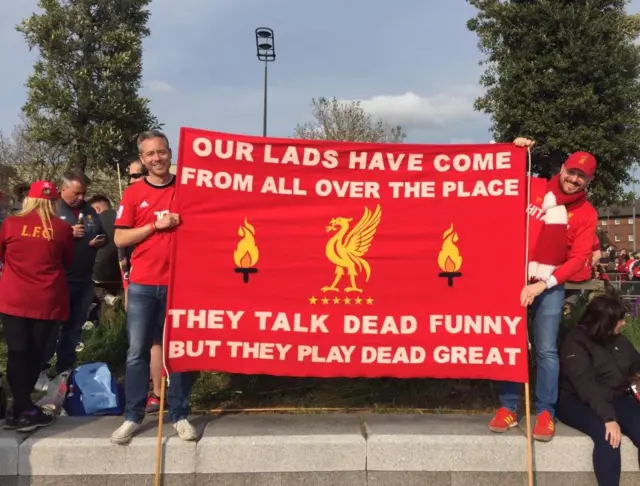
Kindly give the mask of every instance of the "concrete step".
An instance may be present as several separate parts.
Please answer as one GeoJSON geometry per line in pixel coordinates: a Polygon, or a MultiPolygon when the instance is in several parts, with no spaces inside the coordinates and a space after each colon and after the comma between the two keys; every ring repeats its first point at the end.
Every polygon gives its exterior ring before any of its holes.
{"type": "MultiPolygon", "coordinates": [[[[164,427],[164,486],[220,485],[225,486],[483,486],[527,486],[525,432],[518,427],[503,435],[490,432],[487,427],[489,417],[480,415],[342,414],[255,414],[247,415],[193,417],[201,438],[196,442],[182,442],[170,424],[164,427]]],[[[0,432],[0,486],[80,486],[126,486],[153,485],[156,451],[157,417],[147,418],[139,435],[127,446],[111,445],[109,437],[122,421],[121,417],[85,418],[63,417],[51,426],[28,436],[6,431],[0,432]]],[[[537,486],[595,486],[591,460],[592,441],[559,423],[556,437],[550,444],[535,443],[534,452],[537,486]]],[[[637,449],[625,438],[621,448],[624,486],[640,485],[637,449]]]]}

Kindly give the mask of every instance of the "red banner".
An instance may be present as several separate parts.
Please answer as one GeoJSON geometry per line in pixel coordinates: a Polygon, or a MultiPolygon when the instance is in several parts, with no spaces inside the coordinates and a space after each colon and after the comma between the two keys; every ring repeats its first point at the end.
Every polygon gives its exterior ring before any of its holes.
{"type": "Polygon", "coordinates": [[[169,372],[207,370],[251,374],[330,377],[417,377],[502,379],[521,382],[527,381],[526,315],[518,300],[525,276],[525,151],[510,144],[450,145],[371,144],[258,138],[183,128],[180,137],[175,208],[183,220],[175,236],[165,340],[166,361],[169,372]]]}

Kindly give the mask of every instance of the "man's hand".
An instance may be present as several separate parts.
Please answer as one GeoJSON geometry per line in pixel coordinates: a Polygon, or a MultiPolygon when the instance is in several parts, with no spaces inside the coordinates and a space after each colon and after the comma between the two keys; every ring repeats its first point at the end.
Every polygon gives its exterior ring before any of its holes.
{"type": "Polygon", "coordinates": [[[521,305],[524,307],[531,305],[536,297],[546,290],[547,286],[545,282],[540,281],[529,285],[525,286],[521,293],[521,305]]]}
{"type": "Polygon", "coordinates": [[[73,237],[79,239],[84,237],[85,235],[85,228],[83,224],[77,224],[73,226],[72,225],[73,233],[73,237]]]}
{"type": "Polygon", "coordinates": [[[105,246],[107,242],[107,239],[105,235],[98,235],[89,242],[89,246],[93,248],[99,248],[105,246]]]}
{"type": "Polygon", "coordinates": [[[155,222],[155,228],[158,230],[162,230],[174,228],[180,224],[180,218],[178,214],[174,213],[167,213],[159,220],[155,222]]]}
{"type": "Polygon", "coordinates": [[[531,148],[535,145],[535,141],[523,137],[519,137],[515,139],[513,143],[517,146],[520,147],[531,148]]]}
{"type": "Polygon", "coordinates": [[[599,250],[597,250],[592,253],[592,261],[591,259],[592,266],[593,266],[597,265],[600,261],[602,257],[602,252],[599,250]]]}

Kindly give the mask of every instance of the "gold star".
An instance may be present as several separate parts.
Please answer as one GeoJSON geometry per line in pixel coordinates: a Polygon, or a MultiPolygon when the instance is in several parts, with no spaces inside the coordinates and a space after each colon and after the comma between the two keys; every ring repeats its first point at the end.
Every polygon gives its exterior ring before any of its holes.
{"type": "Polygon", "coordinates": [[[350,304],[351,302],[351,298],[345,297],[344,300],[344,304],[350,304]]]}
{"type": "Polygon", "coordinates": [[[326,298],[322,298],[321,300],[323,305],[324,303],[325,305],[329,303],[329,299],[325,297],[326,298]]]}
{"type": "Polygon", "coordinates": [[[310,304],[314,305],[314,303],[315,305],[318,299],[313,296],[309,299],[310,304]]]}
{"type": "Polygon", "coordinates": [[[374,301],[374,299],[369,297],[369,298],[366,299],[366,303],[370,305],[372,305],[374,301]]]}
{"type": "Polygon", "coordinates": [[[342,300],[338,297],[336,297],[333,299],[333,303],[335,304],[339,304],[341,301],[342,300]]]}
{"type": "Polygon", "coordinates": [[[355,303],[359,305],[362,303],[362,299],[359,297],[358,297],[355,299],[355,303]]]}

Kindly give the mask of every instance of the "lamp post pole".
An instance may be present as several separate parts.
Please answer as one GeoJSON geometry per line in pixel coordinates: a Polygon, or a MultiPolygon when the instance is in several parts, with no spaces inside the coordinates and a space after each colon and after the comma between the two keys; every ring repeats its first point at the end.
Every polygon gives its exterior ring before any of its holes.
{"type": "Polygon", "coordinates": [[[257,53],[258,59],[264,62],[264,91],[263,114],[263,137],[267,137],[267,111],[268,89],[268,63],[274,61],[276,57],[275,50],[275,46],[274,33],[272,29],[264,27],[255,29],[257,53]]]}
{"type": "Polygon", "coordinates": [[[633,252],[637,252],[636,233],[636,201],[637,199],[636,190],[635,173],[636,171],[634,166],[632,174],[633,178],[633,197],[632,208],[633,230],[632,228],[633,234],[633,240],[632,242],[633,252]]]}

